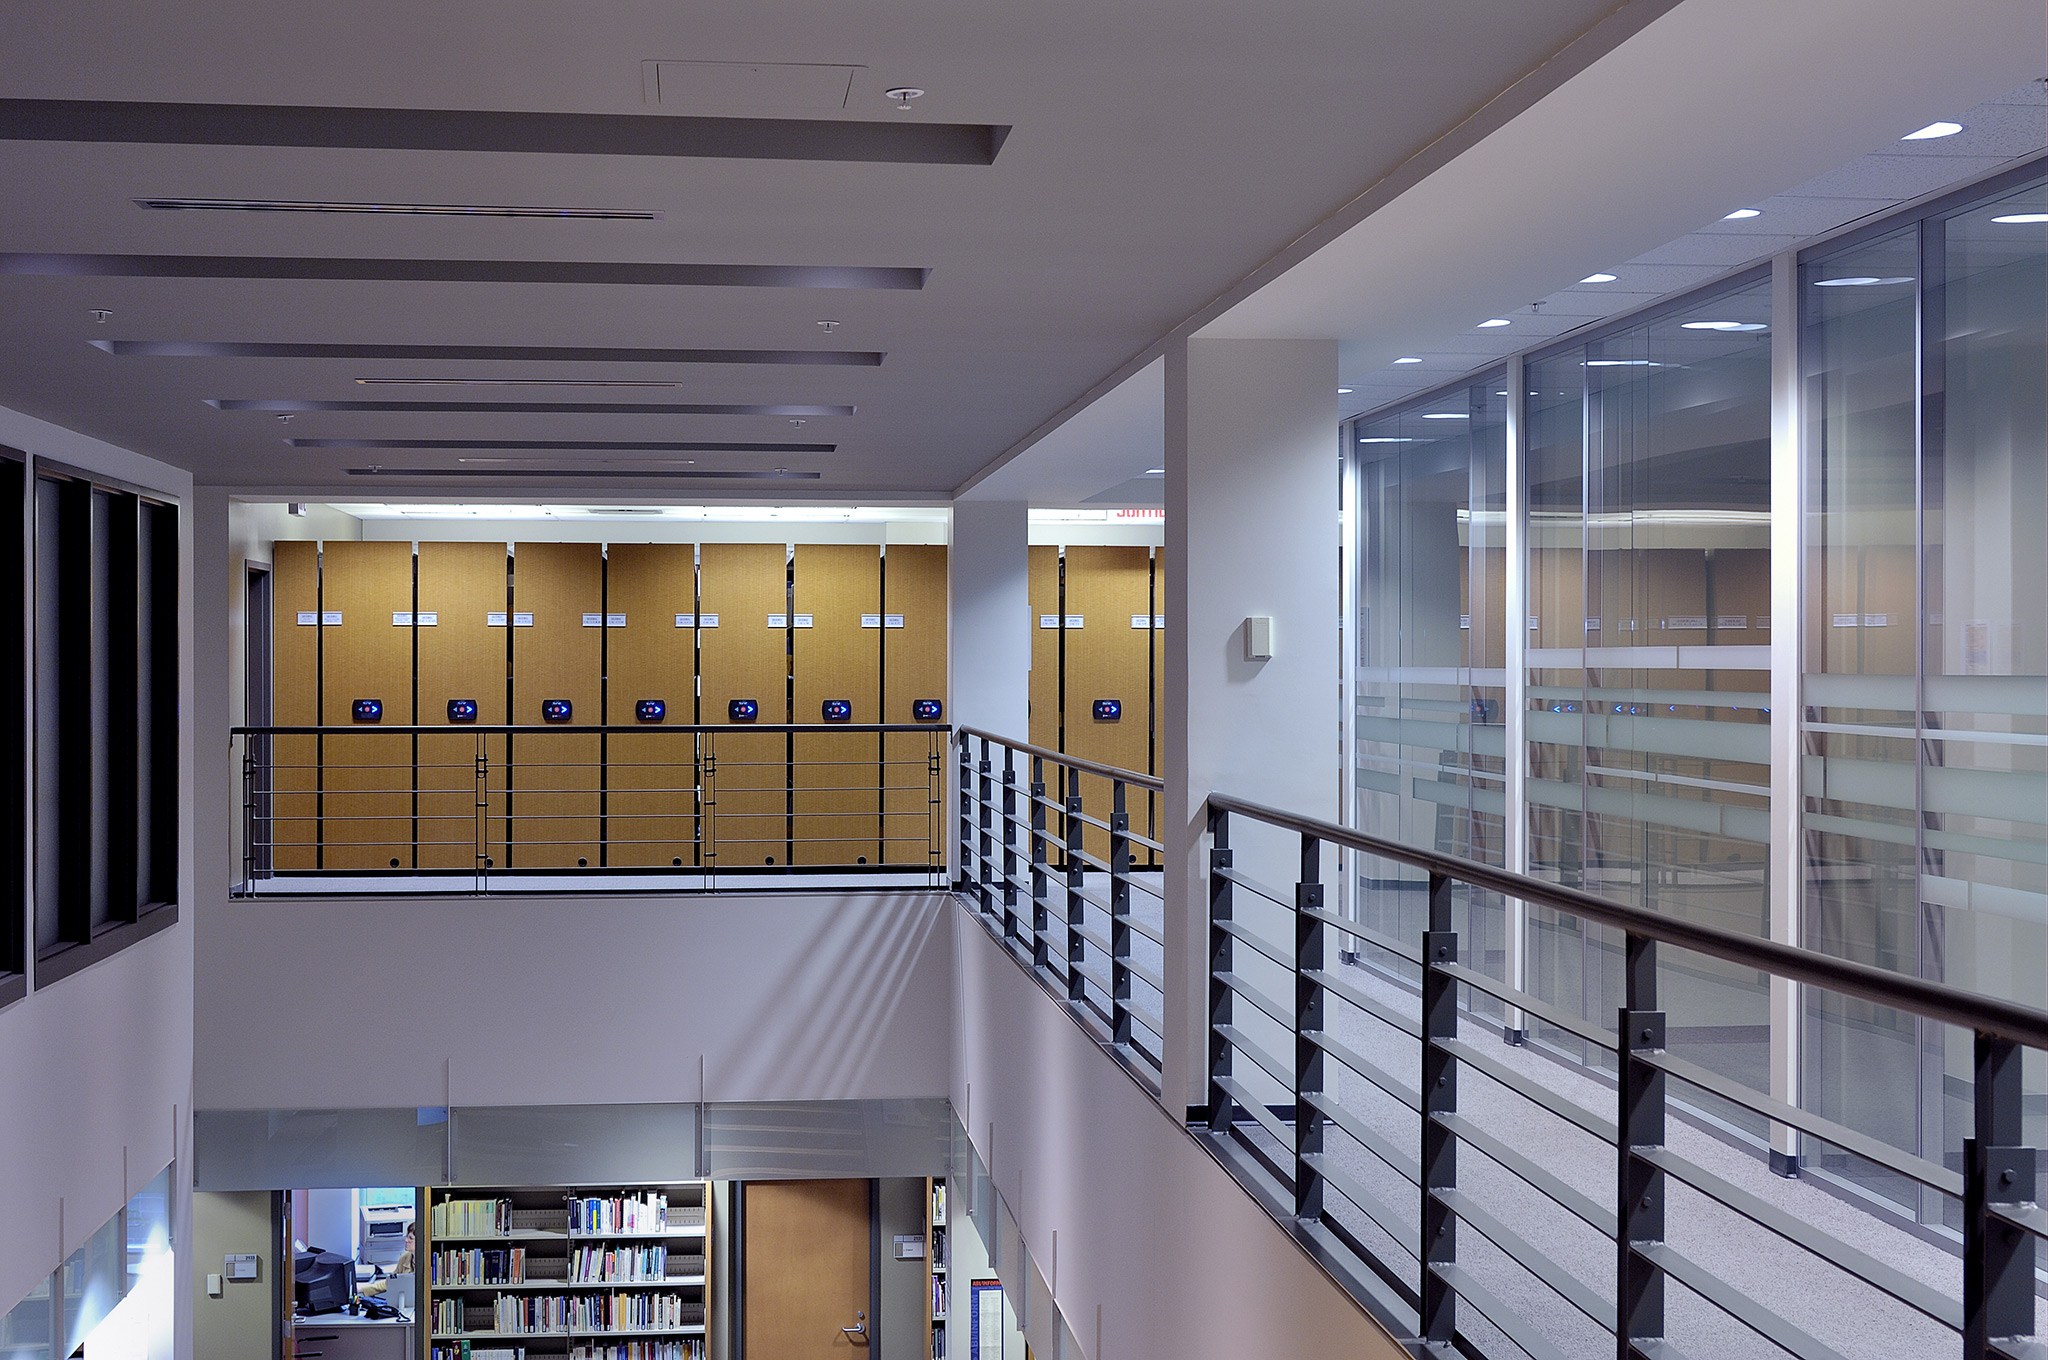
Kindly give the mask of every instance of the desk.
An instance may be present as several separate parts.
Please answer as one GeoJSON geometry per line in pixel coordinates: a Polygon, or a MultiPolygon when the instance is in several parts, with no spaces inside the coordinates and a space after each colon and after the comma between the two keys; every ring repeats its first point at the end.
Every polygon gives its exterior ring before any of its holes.
{"type": "Polygon", "coordinates": [[[306,1360],[390,1360],[414,1360],[414,1335],[412,1319],[404,1315],[394,1319],[372,1320],[342,1312],[293,1319],[292,1354],[306,1360]]]}

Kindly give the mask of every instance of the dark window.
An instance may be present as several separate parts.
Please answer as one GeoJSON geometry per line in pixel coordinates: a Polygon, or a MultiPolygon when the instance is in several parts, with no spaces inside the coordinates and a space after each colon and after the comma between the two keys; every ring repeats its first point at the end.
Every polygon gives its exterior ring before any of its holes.
{"type": "Polygon", "coordinates": [[[174,900],[177,871],[177,674],[178,524],[176,507],[77,476],[39,470],[35,488],[35,935],[39,982],[55,980],[108,954],[175,917],[152,914],[174,900]]]}
{"type": "MultiPolygon", "coordinates": [[[[28,892],[23,811],[29,776],[27,764],[27,713],[20,706],[0,720],[0,826],[16,829],[0,836],[0,1005],[18,997],[25,988],[28,892]]],[[[13,676],[12,688],[17,694],[28,692],[23,620],[27,543],[23,463],[10,451],[0,450],[0,539],[0,673],[13,676]]]]}

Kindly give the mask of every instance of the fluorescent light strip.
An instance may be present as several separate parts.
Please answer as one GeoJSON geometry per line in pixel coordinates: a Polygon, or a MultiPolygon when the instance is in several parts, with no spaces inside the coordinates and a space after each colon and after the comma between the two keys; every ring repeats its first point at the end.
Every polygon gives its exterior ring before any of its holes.
{"type": "Polygon", "coordinates": [[[825,454],[835,452],[838,446],[832,443],[798,442],[685,441],[657,441],[553,440],[290,438],[283,441],[288,447],[308,449],[357,449],[463,451],[579,451],[600,452],[825,454]]]}
{"type": "Polygon", "coordinates": [[[359,377],[353,380],[357,385],[370,386],[433,387],[519,387],[621,389],[672,389],[684,387],[683,382],[667,380],[504,378],[395,378],[359,377]]]}
{"type": "Polygon", "coordinates": [[[609,414],[816,417],[854,415],[856,408],[850,405],[796,404],[593,402],[429,402],[265,399],[206,399],[206,404],[220,411],[256,411],[286,413],[332,412],[562,414],[587,415],[609,414]]]}
{"type": "Polygon", "coordinates": [[[782,470],[720,470],[625,468],[529,468],[507,469],[471,468],[405,468],[376,465],[345,470],[350,477],[499,479],[558,478],[747,480],[817,480],[823,477],[821,472],[782,470]]]}
{"type": "Polygon", "coordinates": [[[516,205],[480,205],[206,198],[153,197],[134,199],[137,206],[150,210],[268,212],[334,214],[512,218],[531,219],[660,221],[664,217],[660,211],[605,208],[580,208],[516,205]]]}
{"type": "Polygon", "coordinates": [[[2031,212],[1999,216],[1992,219],[1995,223],[2004,224],[2048,224],[2048,213],[2031,212]]]}

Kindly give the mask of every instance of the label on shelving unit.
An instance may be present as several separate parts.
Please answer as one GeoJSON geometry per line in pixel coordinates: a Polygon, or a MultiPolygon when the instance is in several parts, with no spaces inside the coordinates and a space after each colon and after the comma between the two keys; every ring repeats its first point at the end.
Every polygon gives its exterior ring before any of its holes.
{"type": "Polygon", "coordinates": [[[581,617],[583,626],[587,628],[604,627],[604,616],[600,613],[584,613],[581,617]]]}
{"type": "Polygon", "coordinates": [[[905,627],[905,616],[900,614],[889,614],[884,616],[885,627],[892,629],[901,629],[905,627]]]}
{"type": "Polygon", "coordinates": [[[1471,616],[1467,614],[1460,615],[1459,627],[1464,630],[1469,630],[1471,626],[1471,616]]]}
{"type": "Polygon", "coordinates": [[[1152,620],[1150,614],[1137,614],[1131,616],[1131,627],[1135,630],[1145,630],[1149,631],[1152,626],[1152,620]]]}
{"type": "Polygon", "coordinates": [[[326,611],[322,613],[321,622],[323,626],[341,626],[343,622],[343,613],[339,611],[326,611]]]}
{"type": "Polygon", "coordinates": [[[1663,621],[1664,629],[1669,630],[1704,630],[1708,625],[1707,616],[1672,616],[1663,621]]]}
{"type": "Polygon", "coordinates": [[[676,628],[694,628],[696,624],[696,616],[692,614],[675,614],[674,619],[676,628]]]}
{"type": "Polygon", "coordinates": [[[701,628],[715,628],[719,626],[720,616],[715,613],[697,615],[697,625],[701,628]]]}
{"type": "Polygon", "coordinates": [[[1861,615],[1848,613],[1838,613],[1831,616],[1831,625],[1840,628],[1849,628],[1858,627],[1861,622],[1861,615]]]}
{"type": "Polygon", "coordinates": [[[1060,615],[1040,615],[1039,624],[1040,629],[1054,630],[1059,629],[1061,622],[1060,615]]]}
{"type": "Polygon", "coordinates": [[[623,613],[614,613],[605,615],[605,623],[608,628],[624,628],[627,624],[627,616],[623,613]]]}
{"type": "Polygon", "coordinates": [[[417,612],[414,616],[414,621],[417,626],[426,627],[438,626],[438,613],[434,611],[417,612]]]}
{"type": "Polygon", "coordinates": [[[796,614],[793,618],[793,627],[800,629],[808,629],[814,626],[813,614],[796,614]]]}
{"type": "Polygon", "coordinates": [[[1874,614],[1863,614],[1862,619],[1862,627],[1885,627],[1890,626],[1890,615],[1886,613],[1878,613],[1874,614]]]}
{"type": "Polygon", "coordinates": [[[1081,629],[1084,625],[1085,617],[1081,615],[1066,615],[1065,620],[1065,628],[1070,629],[1081,629]]]}
{"type": "Polygon", "coordinates": [[[862,614],[860,618],[860,626],[864,629],[878,629],[882,627],[882,616],[878,614],[862,614]]]}
{"type": "Polygon", "coordinates": [[[1155,615],[1153,618],[1153,629],[1163,629],[1166,625],[1166,616],[1162,615],[1155,615]]]}
{"type": "Polygon", "coordinates": [[[1747,615],[1724,615],[1715,617],[1715,625],[1718,630],[1747,630],[1749,623],[1747,615]]]}
{"type": "Polygon", "coordinates": [[[772,629],[781,629],[788,627],[788,617],[784,614],[768,614],[767,619],[767,626],[772,629]]]}
{"type": "Polygon", "coordinates": [[[299,611],[296,616],[297,626],[318,626],[320,619],[319,611],[299,611]]]}
{"type": "Polygon", "coordinates": [[[487,612],[486,617],[487,627],[507,627],[508,617],[506,612],[487,612]]]}
{"type": "Polygon", "coordinates": [[[534,627],[534,615],[529,612],[515,612],[512,616],[512,623],[514,627],[534,627]]]}
{"type": "Polygon", "coordinates": [[[411,612],[393,611],[392,616],[392,624],[396,627],[411,627],[414,622],[414,616],[411,612]]]}

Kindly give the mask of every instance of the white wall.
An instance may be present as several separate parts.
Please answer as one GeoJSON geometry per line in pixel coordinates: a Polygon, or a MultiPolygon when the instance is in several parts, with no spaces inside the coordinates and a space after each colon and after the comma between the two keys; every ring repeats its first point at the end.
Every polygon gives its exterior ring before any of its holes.
{"type": "MultiPolygon", "coordinates": [[[[188,1154],[192,1039],[192,856],[180,858],[180,923],[0,1011],[0,1310],[7,1309],[46,1276],[172,1159],[188,1154]]],[[[0,409],[0,444],[139,486],[190,504],[190,476],[177,468],[10,410],[0,409]]],[[[192,537],[188,527],[181,554],[181,635],[188,635],[193,608],[192,537]]],[[[180,762],[189,782],[196,732],[190,702],[181,703],[180,762]]],[[[174,1177],[174,1222],[185,1222],[188,1177],[174,1177]]],[[[192,696],[192,651],[181,654],[181,699],[192,696]]],[[[191,804],[185,801],[180,844],[190,844],[191,804]]]]}
{"type": "Polygon", "coordinates": [[[1087,1353],[1101,1360],[1243,1360],[1247,1357],[1405,1357],[1406,1353],[1325,1276],[1249,1195],[1004,952],[962,906],[950,910],[958,1006],[951,1097],[997,1188],[1012,1208],[1032,1257],[1044,1265],[1054,1297],[1087,1353]]]}
{"type": "Polygon", "coordinates": [[[955,506],[956,543],[951,553],[949,634],[952,666],[953,721],[1023,740],[1027,736],[1031,650],[1026,507],[1020,502],[962,501],[955,506]]]}
{"type": "Polygon", "coordinates": [[[573,897],[235,901],[208,908],[208,945],[199,959],[197,1106],[202,1109],[342,1108],[694,1101],[700,1099],[699,1058],[705,1060],[702,1098],[717,1101],[944,1097],[951,995],[941,896],[921,892],[857,896],[573,897]],[[316,1063],[305,1062],[305,1024],[344,1024],[363,1041],[316,1063]]]}

